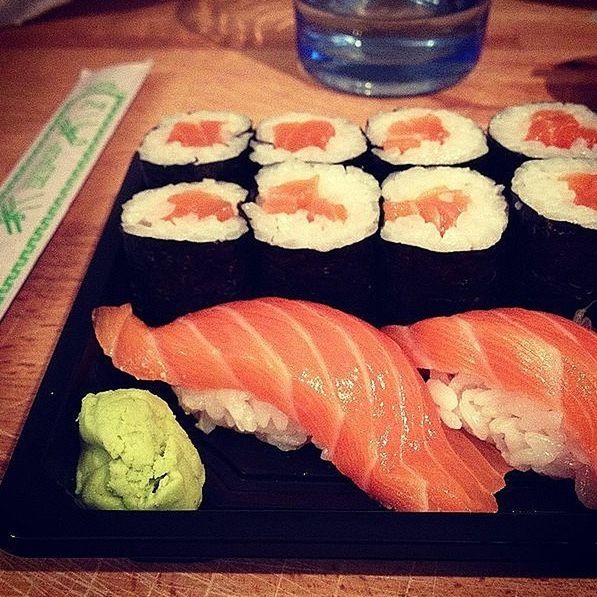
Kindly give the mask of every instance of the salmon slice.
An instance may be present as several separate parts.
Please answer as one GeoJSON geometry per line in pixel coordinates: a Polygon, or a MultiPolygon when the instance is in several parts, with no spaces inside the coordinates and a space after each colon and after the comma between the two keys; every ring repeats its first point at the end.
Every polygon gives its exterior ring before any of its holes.
{"type": "Polygon", "coordinates": [[[449,136],[449,133],[443,126],[440,118],[433,114],[423,115],[409,120],[402,120],[396,121],[389,127],[387,136],[383,146],[384,151],[391,151],[396,149],[401,153],[413,148],[418,148],[424,140],[436,142],[442,145],[449,136]]]}
{"type": "Polygon", "coordinates": [[[448,317],[437,317],[418,322],[410,326],[388,326],[382,330],[397,342],[417,368],[442,371],[453,374],[460,372],[480,378],[487,387],[502,390],[530,400],[540,408],[562,413],[562,430],[584,452],[593,471],[597,472],[597,335],[573,322],[555,315],[516,308],[503,308],[486,311],[473,311],[448,317]]]}
{"type": "Polygon", "coordinates": [[[335,134],[335,128],[329,121],[323,120],[310,120],[305,122],[285,123],[279,123],[273,127],[274,138],[273,143],[275,148],[287,150],[291,152],[295,152],[308,147],[316,147],[321,149],[325,149],[329,141],[335,134]]]}
{"type": "Polygon", "coordinates": [[[541,142],[544,146],[551,146],[566,149],[570,149],[574,142],[580,139],[584,139],[589,149],[592,149],[597,142],[597,129],[581,126],[574,116],[566,112],[559,110],[550,110],[539,110],[532,115],[531,122],[525,140],[532,140],[541,142]]]}
{"type": "Polygon", "coordinates": [[[290,181],[268,189],[262,200],[261,206],[266,212],[271,214],[282,213],[293,214],[300,210],[306,210],[308,221],[312,222],[317,214],[333,221],[341,220],[345,221],[349,215],[346,209],[342,204],[334,204],[319,195],[318,188],[319,176],[317,175],[309,179],[297,180],[290,181]]]}
{"type": "Polygon", "coordinates": [[[503,471],[495,467],[465,435],[456,442],[447,438],[423,380],[394,341],[365,322],[324,305],[274,298],[229,303],[189,314],[159,328],[148,328],[133,315],[130,305],[97,308],[92,315],[98,341],[115,366],[140,379],[162,380],[169,384],[194,390],[227,389],[244,391],[274,406],[305,430],[342,474],[386,507],[412,511],[496,511],[495,493],[504,486],[503,471]]]}
{"type": "Polygon", "coordinates": [[[166,143],[178,142],[185,147],[208,147],[220,143],[224,143],[222,132],[222,126],[224,123],[220,121],[205,120],[200,122],[195,122],[181,121],[174,124],[166,143]]]}
{"type": "Polygon", "coordinates": [[[390,201],[384,202],[384,216],[387,221],[393,221],[400,217],[411,215],[420,215],[428,223],[433,223],[443,238],[447,230],[453,226],[458,218],[467,208],[470,202],[470,197],[460,190],[451,190],[444,186],[438,186],[420,195],[414,200],[395,202],[390,201]]]}
{"type": "Polygon", "coordinates": [[[174,194],[168,198],[168,202],[173,204],[174,208],[171,212],[162,218],[164,221],[171,221],[175,218],[180,218],[192,214],[199,219],[205,218],[212,215],[216,216],[219,221],[223,222],[231,218],[235,215],[232,205],[217,195],[196,189],[174,194]]]}
{"type": "Polygon", "coordinates": [[[566,174],[558,179],[567,182],[569,188],[575,193],[574,204],[588,207],[597,211],[597,174],[584,172],[566,174]]]}

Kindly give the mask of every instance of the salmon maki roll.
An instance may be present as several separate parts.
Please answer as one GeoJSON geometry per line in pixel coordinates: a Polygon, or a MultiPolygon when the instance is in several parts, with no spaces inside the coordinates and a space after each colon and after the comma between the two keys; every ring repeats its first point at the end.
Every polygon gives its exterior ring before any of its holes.
{"type": "Polygon", "coordinates": [[[515,308],[484,311],[473,311],[448,317],[432,318],[407,326],[388,326],[382,330],[396,341],[416,367],[430,372],[427,384],[444,424],[454,429],[464,428],[473,435],[495,445],[509,465],[521,471],[531,470],[554,477],[574,479],[578,497],[588,507],[597,508],[597,334],[557,315],[515,308]]]}
{"type": "Polygon", "coordinates": [[[162,381],[173,386],[183,409],[201,418],[205,411],[214,423],[250,433],[289,449],[309,440],[322,450],[322,455],[366,493],[388,508],[410,511],[496,511],[495,493],[504,486],[504,469],[498,470],[464,435],[456,441],[445,434],[424,382],[399,348],[388,336],[357,318],[320,304],[274,298],[229,303],[189,314],[163,327],[149,328],[134,316],[129,305],[97,308],[93,314],[95,332],[100,345],[116,367],[140,379],[162,381]],[[284,446],[282,435],[287,428],[291,437],[284,446]]]}
{"type": "Polygon", "coordinates": [[[399,171],[415,166],[457,166],[468,167],[485,172],[485,161],[488,151],[485,133],[473,120],[454,112],[424,108],[403,108],[388,112],[381,112],[369,119],[365,132],[370,145],[370,159],[367,168],[381,182],[392,172],[399,171]]]}
{"type": "Polygon", "coordinates": [[[597,159],[563,158],[547,158],[542,160],[529,160],[516,170],[511,186],[512,218],[516,232],[516,259],[512,261],[517,265],[519,272],[515,277],[517,281],[517,305],[556,313],[572,319],[578,311],[586,310],[597,301],[597,159]]]}
{"type": "Polygon", "coordinates": [[[375,291],[377,234],[379,219],[379,185],[373,176],[351,166],[306,163],[294,160],[262,168],[256,176],[257,194],[255,201],[244,204],[242,208],[249,219],[256,240],[255,247],[259,290],[263,296],[278,296],[324,303],[372,321],[376,320],[375,291]]]}
{"type": "Polygon", "coordinates": [[[474,170],[454,167],[416,167],[389,175],[382,185],[382,214],[380,264],[381,268],[379,297],[383,323],[410,323],[430,316],[449,315],[474,308],[486,308],[503,305],[503,301],[508,300],[506,262],[510,242],[508,230],[508,207],[500,186],[474,170]]]}
{"type": "Polygon", "coordinates": [[[250,252],[252,241],[248,226],[238,207],[246,198],[248,192],[237,184],[206,179],[199,182],[174,184],[138,192],[122,206],[121,229],[135,311],[148,323],[155,325],[166,323],[183,314],[219,303],[249,297],[251,290],[252,267],[250,252]]]}
{"type": "Polygon", "coordinates": [[[498,112],[490,121],[488,134],[492,168],[490,174],[494,179],[508,186],[515,171],[524,161],[531,159],[559,158],[597,158],[597,114],[582,104],[554,102],[542,102],[538,103],[511,106],[498,112]]]}
{"type": "Polygon", "coordinates": [[[242,114],[219,111],[198,111],[170,115],[164,118],[146,134],[138,150],[138,154],[146,188],[153,188],[175,183],[200,181],[207,178],[236,183],[247,188],[251,185],[254,170],[249,159],[249,142],[253,135],[252,123],[248,117],[242,114]]]}
{"type": "Polygon", "coordinates": [[[259,166],[269,165],[297,159],[306,162],[361,166],[366,155],[367,145],[364,134],[357,125],[345,119],[300,112],[292,112],[275,116],[262,120],[256,128],[255,139],[251,143],[252,151],[249,158],[259,166]]]}

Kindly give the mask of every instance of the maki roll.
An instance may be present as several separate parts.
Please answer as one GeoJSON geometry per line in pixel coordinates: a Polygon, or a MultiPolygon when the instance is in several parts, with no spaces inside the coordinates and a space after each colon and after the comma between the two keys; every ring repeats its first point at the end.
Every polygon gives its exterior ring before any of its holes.
{"type": "Polygon", "coordinates": [[[381,182],[392,172],[406,169],[415,166],[459,166],[468,167],[481,171],[485,171],[488,148],[485,133],[473,120],[456,113],[447,110],[419,108],[403,108],[388,112],[381,112],[369,119],[366,129],[366,136],[371,146],[369,163],[367,168],[381,182]]]}
{"type": "Polygon", "coordinates": [[[138,151],[146,188],[154,188],[173,183],[198,181],[209,178],[236,183],[246,187],[251,181],[254,172],[248,159],[249,143],[253,133],[250,119],[244,115],[226,112],[200,111],[196,112],[175,114],[165,118],[145,136],[138,151]]]}
{"type": "Polygon", "coordinates": [[[543,159],[553,157],[586,158],[597,158],[597,114],[584,105],[568,103],[549,102],[510,106],[497,113],[489,123],[489,143],[492,169],[490,173],[495,180],[505,185],[509,185],[514,172],[523,162],[533,158],[543,159]]]}
{"type": "Polygon", "coordinates": [[[544,160],[533,160],[526,162],[516,170],[512,183],[512,199],[514,203],[512,218],[516,220],[518,259],[520,270],[519,302],[524,306],[553,312],[568,317],[573,317],[577,311],[588,309],[593,301],[597,301],[597,160],[590,160],[570,158],[549,158],[544,160]]]}
{"type": "Polygon", "coordinates": [[[246,221],[239,213],[238,205],[246,199],[247,191],[236,184],[207,179],[200,182],[171,185],[138,193],[123,205],[121,220],[125,254],[129,268],[134,309],[149,325],[161,325],[183,314],[220,303],[248,297],[250,290],[249,254],[250,238],[246,221]]]}
{"type": "Polygon", "coordinates": [[[286,162],[262,168],[257,175],[258,193],[255,202],[243,204],[242,208],[250,220],[256,241],[256,261],[258,266],[259,290],[263,295],[308,300],[323,303],[372,321],[375,317],[374,298],[374,284],[376,260],[375,248],[379,217],[379,185],[373,177],[357,168],[349,166],[286,162]]]}
{"type": "Polygon", "coordinates": [[[502,194],[502,188],[490,179],[471,169],[449,167],[415,168],[390,175],[382,186],[384,224],[381,230],[382,246],[382,314],[384,323],[408,324],[428,317],[451,314],[475,308],[492,308],[504,301],[503,270],[506,246],[507,204],[502,194]]]}
{"type": "Polygon", "coordinates": [[[358,126],[342,118],[334,118],[306,113],[288,113],[265,119],[257,126],[255,140],[251,142],[252,150],[249,158],[259,166],[269,165],[290,160],[298,160],[308,162],[362,166],[366,155],[367,145],[364,134],[358,126]]]}

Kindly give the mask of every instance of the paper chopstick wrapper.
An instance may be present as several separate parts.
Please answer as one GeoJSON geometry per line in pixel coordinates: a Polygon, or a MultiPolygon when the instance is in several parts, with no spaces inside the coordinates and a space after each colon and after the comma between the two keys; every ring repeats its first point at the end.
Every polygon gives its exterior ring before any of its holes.
{"type": "Polygon", "coordinates": [[[0,189],[0,320],[4,314],[55,231],[118,124],[143,83],[152,65],[151,61],[110,66],[96,71],[83,70],[74,88],[12,171],[0,189]]]}

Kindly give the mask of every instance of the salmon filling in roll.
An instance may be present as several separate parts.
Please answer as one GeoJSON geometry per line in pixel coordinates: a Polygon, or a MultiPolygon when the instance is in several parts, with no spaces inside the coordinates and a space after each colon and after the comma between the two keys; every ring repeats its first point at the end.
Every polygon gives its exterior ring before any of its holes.
{"type": "Polygon", "coordinates": [[[453,226],[460,215],[465,211],[470,199],[466,194],[459,190],[452,190],[445,186],[439,186],[419,195],[414,201],[388,202],[384,204],[385,221],[393,221],[400,217],[411,215],[420,215],[426,223],[432,223],[443,238],[447,230],[453,226]]]}
{"type": "Polygon", "coordinates": [[[273,126],[274,137],[273,142],[274,147],[278,149],[283,149],[293,152],[309,147],[325,148],[330,140],[335,134],[335,128],[329,121],[312,119],[302,122],[281,122],[273,126]]]}
{"type": "Polygon", "coordinates": [[[174,124],[167,139],[167,143],[179,142],[183,147],[204,147],[224,143],[222,128],[223,122],[212,120],[205,120],[196,122],[181,121],[174,124]]]}
{"type": "Polygon", "coordinates": [[[162,165],[205,164],[236,157],[246,149],[252,135],[250,119],[241,114],[222,112],[201,111],[189,113],[179,113],[166,117],[146,135],[139,149],[139,154],[142,160],[154,164],[162,165]]]}
{"type": "Polygon", "coordinates": [[[525,159],[534,158],[565,157],[588,158],[597,156],[597,115],[584,105],[558,102],[543,102],[527,105],[511,106],[497,113],[489,123],[489,135],[504,148],[519,155],[525,159]]]}
{"type": "Polygon", "coordinates": [[[308,222],[313,222],[316,216],[322,216],[332,221],[339,220],[345,221],[347,217],[347,209],[343,204],[333,203],[320,196],[318,192],[319,175],[307,179],[287,182],[269,189],[263,200],[262,206],[265,212],[271,214],[282,213],[293,214],[300,210],[306,211],[308,222]]]}
{"type": "Polygon", "coordinates": [[[569,150],[577,140],[585,142],[589,150],[597,143],[597,128],[588,126],[582,126],[575,116],[562,110],[545,109],[539,110],[532,115],[530,124],[525,141],[538,141],[547,147],[555,147],[569,150]]]}

